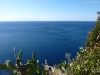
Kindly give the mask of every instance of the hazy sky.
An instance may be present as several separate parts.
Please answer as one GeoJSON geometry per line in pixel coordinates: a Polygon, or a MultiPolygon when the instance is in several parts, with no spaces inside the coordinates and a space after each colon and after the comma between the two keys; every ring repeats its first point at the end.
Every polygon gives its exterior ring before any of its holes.
{"type": "Polygon", "coordinates": [[[95,21],[97,17],[98,16],[96,12],[99,11],[100,11],[100,0],[0,0],[0,21],[95,21]]]}

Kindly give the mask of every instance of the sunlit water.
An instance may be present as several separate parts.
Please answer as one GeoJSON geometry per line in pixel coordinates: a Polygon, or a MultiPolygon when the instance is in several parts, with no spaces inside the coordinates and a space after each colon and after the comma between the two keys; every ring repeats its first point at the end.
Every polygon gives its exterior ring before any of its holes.
{"type": "Polygon", "coordinates": [[[23,51],[22,63],[26,63],[26,61],[29,57],[30,60],[32,55],[32,52],[36,52],[37,54],[37,59],[39,59],[41,64],[43,63],[46,58],[47,60],[49,65],[52,65],[57,64],[61,62],[61,60],[68,60],[65,57],[65,53],[71,53],[72,57],[73,59],[78,51],[79,51],[79,47],[82,46],[84,47],[85,46],[85,42],[87,38],[88,31],[94,28],[95,22],[91,21],[35,21],[31,21],[29,22],[0,22],[0,63],[4,63],[6,59],[10,60],[14,62],[15,62],[14,50],[13,52],[14,46],[17,50],[18,53],[20,50],[24,50],[23,51]]]}

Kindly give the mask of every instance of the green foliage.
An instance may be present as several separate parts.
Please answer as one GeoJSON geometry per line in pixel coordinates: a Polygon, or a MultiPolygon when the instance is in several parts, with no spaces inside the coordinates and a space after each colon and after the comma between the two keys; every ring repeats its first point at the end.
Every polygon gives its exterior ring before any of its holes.
{"type": "Polygon", "coordinates": [[[7,68],[7,66],[3,64],[0,64],[0,70],[6,70],[7,68]]]}
{"type": "Polygon", "coordinates": [[[33,60],[29,59],[27,60],[27,64],[25,64],[25,66],[28,70],[27,71],[28,75],[31,75],[35,73],[35,74],[40,75],[42,73],[39,71],[43,70],[43,66],[38,66],[39,62],[36,61],[36,53],[32,53],[32,56],[33,60]]]}
{"type": "Polygon", "coordinates": [[[14,47],[14,51],[15,57],[16,59],[20,59],[21,61],[22,55],[22,51],[19,52],[19,54],[17,53],[15,48],[14,47]]]}
{"type": "MultiPolygon", "coordinates": [[[[71,62],[67,68],[70,68],[65,70],[72,72],[71,73],[71,75],[100,75],[100,22],[99,24],[100,17],[97,18],[99,18],[97,22],[96,23],[94,30],[90,31],[89,34],[88,38],[86,42],[86,47],[85,48],[81,47],[80,46],[80,50],[81,51],[77,52],[77,56],[76,56],[74,61],[71,62]]],[[[68,74],[67,72],[66,75],[68,74]]]]}
{"type": "Polygon", "coordinates": [[[5,63],[7,68],[11,70],[17,69],[16,68],[13,63],[9,60],[6,60],[5,63]]]}
{"type": "Polygon", "coordinates": [[[36,53],[32,53],[32,59],[35,60],[36,60],[36,53]]]}
{"type": "Polygon", "coordinates": [[[56,71],[55,70],[55,67],[51,67],[52,72],[56,71]]]}
{"type": "Polygon", "coordinates": [[[99,46],[100,48],[100,22],[99,24],[100,20],[100,17],[98,17],[98,19],[95,25],[95,26],[94,30],[90,31],[89,34],[88,38],[86,42],[86,47],[89,47],[93,49],[95,46],[99,46]]]}
{"type": "Polygon", "coordinates": [[[43,74],[40,72],[43,70],[43,66],[39,66],[39,62],[40,61],[36,60],[36,53],[32,53],[32,61],[31,59],[27,59],[27,63],[25,64],[21,64],[22,52],[21,50],[18,55],[15,48],[14,47],[14,52],[16,59],[16,65],[13,64],[10,60],[6,60],[5,63],[6,64],[0,64],[0,70],[13,70],[13,73],[9,73],[9,75],[33,75],[34,74],[39,75],[43,74]]]}

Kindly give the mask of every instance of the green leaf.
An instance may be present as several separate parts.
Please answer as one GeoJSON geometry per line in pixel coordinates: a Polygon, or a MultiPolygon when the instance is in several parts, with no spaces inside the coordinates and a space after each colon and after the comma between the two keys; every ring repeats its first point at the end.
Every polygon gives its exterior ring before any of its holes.
{"type": "Polygon", "coordinates": [[[77,55],[80,56],[79,52],[77,52],[77,55]]]}
{"type": "Polygon", "coordinates": [[[27,59],[27,64],[29,64],[32,60],[31,59],[27,59]]]}
{"type": "Polygon", "coordinates": [[[66,71],[64,67],[62,66],[61,70],[62,69],[64,71],[66,71]]]}
{"type": "Polygon", "coordinates": [[[8,69],[15,70],[16,68],[10,60],[6,60],[6,62],[5,63],[8,69]]]}
{"type": "Polygon", "coordinates": [[[0,65],[0,70],[6,70],[7,68],[5,65],[1,64],[0,65]]]}
{"type": "Polygon", "coordinates": [[[88,60],[87,60],[83,63],[86,64],[88,63],[88,60]]]}
{"type": "Polygon", "coordinates": [[[51,67],[52,72],[56,71],[55,70],[55,67],[51,67]]]}
{"type": "Polygon", "coordinates": [[[38,63],[34,60],[32,60],[28,59],[27,62],[27,64],[32,63],[30,64],[34,64],[35,68],[36,67],[38,63]]]}
{"type": "Polygon", "coordinates": [[[16,53],[16,48],[14,48],[15,59],[16,58],[18,58],[17,51],[16,53]]]}
{"type": "Polygon", "coordinates": [[[34,73],[32,69],[28,69],[27,71],[28,75],[32,75],[34,73]]]}
{"type": "Polygon", "coordinates": [[[71,68],[73,64],[73,63],[71,61],[70,66],[71,68]]]}
{"type": "Polygon", "coordinates": [[[77,65],[77,69],[80,70],[80,65],[77,65]]]}
{"type": "Polygon", "coordinates": [[[44,69],[44,67],[42,66],[37,66],[37,70],[39,71],[44,69]]]}
{"type": "Polygon", "coordinates": [[[35,60],[36,60],[36,53],[32,53],[32,59],[35,60]]]}
{"type": "Polygon", "coordinates": [[[39,73],[38,69],[37,71],[36,69],[36,73],[39,73]]]}
{"type": "Polygon", "coordinates": [[[25,67],[28,68],[27,73],[28,71],[28,75],[32,75],[35,71],[35,67],[33,63],[32,65],[30,62],[30,64],[26,64],[25,67]]]}
{"type": "Polygon", "coordinates": [[[19,59],[23,58],[22,57],[22,49],[19,53],[19,59]]]}

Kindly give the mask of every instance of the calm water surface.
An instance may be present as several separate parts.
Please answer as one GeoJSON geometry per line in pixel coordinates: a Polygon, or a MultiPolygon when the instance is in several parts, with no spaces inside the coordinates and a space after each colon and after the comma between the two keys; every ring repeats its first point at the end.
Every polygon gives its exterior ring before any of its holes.
{"type": "Polygon", "coordinates": [[[46,58],[47,60],[49,65],[52,65],[57,64],[61,62],[61,60],[66,60],[65,55],[65,53],[70,53],[72,54],[72,58],[74,58],[76,54],[79,49],[80,46],[85,46],[85,42],[87,38],[88,31],[94,28],[95,22],[93,21],[35,21],[28,21],[26,22],[0,22],[0,63],[4,63],[6,59],[10,60],[14,62],[15,60],[14,52],[13,51],[14,47],[16,48],[18,52],[21,50],[23,50],[23,55],[22,59],[23,63],[26,63],[26,61],[29,57],[30,60],[32,55],[32,52],[36,52],[37,54],[37,59],[39,59],[41,64],[43,63],[46,58]]]}

